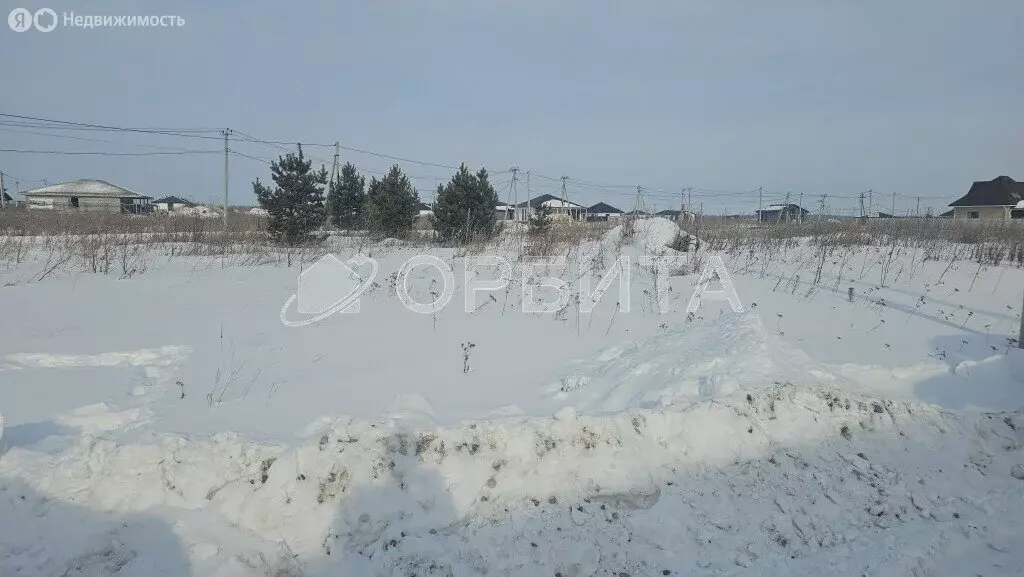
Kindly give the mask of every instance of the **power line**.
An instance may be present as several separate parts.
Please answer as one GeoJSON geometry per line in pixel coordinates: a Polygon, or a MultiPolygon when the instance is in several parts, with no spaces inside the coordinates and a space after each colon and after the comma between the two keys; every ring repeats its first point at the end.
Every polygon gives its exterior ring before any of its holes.
{"type": "MultiPolygon", "coordinates": [[[[338,147],[347,151],[404,162],[426,166],[458,170],[458,166],[422,161],[391,155],[338,144],[338,147]]],[[[320,147],[334,147],[336,143],[329,144],[317,143],[290,143],[282,141],[274,141],[262,139],[251,136],[239,131],[234,132],[250,141],[276,147],[286,144],[300,144],[305,146],[320,147]]]]}
{"type": "MultiPolygon", "coordinates": [[[[40,136],[136,146],[162,150],[167,152],[118,152],[0,149],[0,152],[31,154],[84,155],[95,156],[154,156],[216,153],[220,151],[182,149],[155,145],[34,132],[20,129],[75,130],[140,133],[160,136],[219,140],[222,129],[204,128],[122,127],[11,114],[0,113],[0,126],[3,131],[36,135],[40,136]]],[[[554,177],[530,172],[533,176],[559,184],[566,183],[580,189],[590,191],[590,196],[625,196],[624,192],[635,188],[633,184],[605,183],[582,179],[554,177]]],[[[457,171],[457,166],[420,160],[338,144],[338,148],[351,152],[406,163],[457,171]]],[[[699,188],[693,187],[690,196],[709,199],[750,196],[758,190],[742,191],[731,191],[699,188]]],[[[269,146],[285,152],[292,152],[292,148],[285,148],[299,143],[263,139],[233,129],[238,138],[234,142],[249,142],[269,146]]],[[[654,199],[675,200],[678,191],[643,186],[644,196],[654,199]]],[[[918,196],[892,192],[895,197],[915,199],[944,200],[946,196],[918,196]]],[[[856,194],[828,194],[832,199],[858,199],[856,194]]],[[[303,143],[307,147],[334,147],[335,143],[312,143],[303,143]]],[[[431,180],[443,178],[435,175],[423,176],[407,175],[412,179],[431,180]]],[[[232,150],[230,153],[265,162],[271,161],[232,150]]],[[[324,164],[330,161],[309,156],[311,160],[324,164]]],[[[362,168],[364,172],[375,174],[385,173],[362,168]]],[[[496,171],[489,174],[504,174],[510,171],[496,171]]],[[[813,197],[818,195],[808,191],[813,197]]]]}
{"type": "Polygon", "coordinates": [[[148,148],[181,151],[188,150],[175,147],[170,147],[140,143],[110,140],[68,135],[56,134],[12,129],[8,128],[0,128],[0,131],[49,137],[91,142],[128,145],[148,148]]]}
{"type": "Polygon", "coordinates": [[[77,155],[110,156],[146,156],[169,155],[204,154],[218,153],[220,151],[204,150],[186,150],[164,151],[142,152],[114,152],[92,151],[71,151],[49,150],[35,150],[13,149],[0,148],[0,152],[35,154],[77,155]]]}
{"type": "MultiPolygon", "coordinates": [[[[219,139],[215,136],[204,136],[199,132],[219,132],[219,129],[177,129],[155,128],[141,128],[119,127],[42,118],[0,113],[0,117],[12,118],[48,124],[50,128],[75,127],[83,129],[160,134],[184,137],[219,139]]],[[[32,127],[40,128],[46,125],[37,125],[32,127]]]]}

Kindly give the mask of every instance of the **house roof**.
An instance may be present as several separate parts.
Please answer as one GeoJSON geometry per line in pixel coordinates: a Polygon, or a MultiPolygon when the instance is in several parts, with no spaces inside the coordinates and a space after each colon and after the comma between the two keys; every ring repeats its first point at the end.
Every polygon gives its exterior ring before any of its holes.
{"type": "Polygon", "coordinates": [[[666,209],[656,213],[657,216],[667,216],[678,217],[681,211],[677,210],[666,209]]]}
{"type": "MultiPolygon", "coordinates": [[[[791,204],[776,204],[770,205],[761,210],[765,212],[775,212],[785,210],[787,209],[792,211],[798,209],[804,212],[810,212],[806,209],[804,209],[795,204],[789,203],[791,204]]],[[[754,212],[761,212],[760,210],[754,212]]]]}
{"type": "Polygon", "coordinates": [[[153,204],[179,204],[187,206],[195,206],[195,203],[181,198],[176,196],[168,196],[152,201],[153,204]]]}
{"type": "Polygon", "coordinates": [[[948,205],[952,207],[961,206],[1012,206],[1024,198],[1024,182],[1018,182],[1007,176],[999,176],[990,181],[978,181],[974,182],[966,195],[948,205]]]}
{"type": "Polygon", "coordinates": [[[3,194],[4,201],[7,202],[14,202],[14,200],[10,195],[5,192],[3,194]]]}
{"type": "Polygon", "coordinates": [[[563,201],[561,197],[549,194],[544,194],[517,205],[517,208],[523,208],[528,206],[535,207],[542,205],[551,208],[586,208],[581,205],[568,201],[563,201]]]}
{"type": "Polygon", "coordinates": [[[588,212],[602,214],[600,213],[621,214],[623,211],[608,204],[603,202],[600,202],[592,206],[587,209],[588,212]]]}
{"type": "Polygon", "coordinates": [[[88,179],[79,179],[34,189],[22,193],[25,197],[38,196],[50,197],[71,196],[148,199],[152,198],[102,180],[88,179]]]}

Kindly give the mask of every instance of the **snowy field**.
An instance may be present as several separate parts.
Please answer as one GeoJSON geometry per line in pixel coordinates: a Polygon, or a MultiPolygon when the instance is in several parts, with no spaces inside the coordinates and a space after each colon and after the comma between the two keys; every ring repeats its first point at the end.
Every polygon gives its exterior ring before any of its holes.
{"type": "MultiPolygon", "coordinates": [[[[195,256],[173,242],[148,244],[99,272],[77,257],[65,260],[40,238],[18,259],[0,260],[0,446],[0,575],[148,576],[485,575],[696,575],[1004,576],[1024,575],[1024,352],[1017,348],[1024,272],[1013,264],[979,265],[966,250],[854,245],[825,250],[804,238],[771,250],[678,253],[668,247],[678,232],[673,223],[641,220],[633,237],[615,228],[600,240],[560,247],[561,262],[527,267],[514,234],[472,251],[335,237],[326,248],[343,261],[359,253],[380,263],[356,314],[336,314],[309,326],[287,327],[280,317],[301,318],[295,308],[281,312],[316,252],[255,264],[250,256],[195,256]],[[629,294],[615,280],[596,304],[572,297],[555,312],[534,313],[522,287],[556,276],[577,296],[588,272],[598,281],[624,256],[631,258],[629,294]],[[443,275],[425,266],[400,275],[402,264],[417,254],[437,257],[456,280],[449,305],[432,315],[408,311],[397,294],[400,284],[420,303],[443,295],[443,275]],[[722,257],[744,311],[708,293],[692,315],[686,310],[711,255],[722,257]],[[465,291],[500,276],[497,266],[466,266],[484,254],[507,258],[514,282],[492,291],[465,291]]],[[[543,286],[535,293],[550,302],[558,292],[543,286]]]]}

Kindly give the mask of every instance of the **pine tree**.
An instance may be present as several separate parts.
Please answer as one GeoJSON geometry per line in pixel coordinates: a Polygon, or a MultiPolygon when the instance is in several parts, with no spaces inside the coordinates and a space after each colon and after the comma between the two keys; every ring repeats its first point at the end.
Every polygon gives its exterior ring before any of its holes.
{"type": "Polygon", "coordinates": [[[358,174],[356,167],[350,163],[346,163],[342,168],[340,178],[330,184],[326,202],[328,215],[331,223],[338,228],[351,229],[361,226],[363,218],[363,209],[366,198],[365,187],[365,178],[358,174]]]}
{"type": "Polygon", "coordinates": [[[463,163],[450,181],[443,186],[438,187],[434,213],[434,225],[441,240],[446,241],[454,240],[467,241],[476,235],[489,236],[494,232],[496,221],[496,212],[495,208],[499,201],[497,194],[489,182],[486,168],[472,174],[463,163]]]}
{"type": "Polygon", "coordinates": [[[394,165],[382,179],[372,178],[369,185],[364,208],[366,221],[372,232],[390,237],[402,237],[411,229],[414,219],[418,214],[420,201],[417,193],[398,165],[394,165]]]}
{"type": "Polygon", "coordinates": [[[272,178],[276,186],[272,188],[263,184],[257,179],[253,184],[254,192],[261,207],[269,212],[268,231],[275,242],[291,246],[301,244],[310,240],[313,232],[323,224],[325,218],[324,195],[323,187],[327,180],[327,171],[322,167],[319,172],[312,169],[312,161],[305,159],[300,145],[298,154],[290,153],[271,163],[272,178]]]}
{"type": "Polygon", "coordinates": [[[534,212],[530,217],[528,222],[529,228],[530,235],[542,235],[548,231],[551,225],[552,221],[549,208],[543,204],[538,205],[540,206],[535,207],[534,212]]]}

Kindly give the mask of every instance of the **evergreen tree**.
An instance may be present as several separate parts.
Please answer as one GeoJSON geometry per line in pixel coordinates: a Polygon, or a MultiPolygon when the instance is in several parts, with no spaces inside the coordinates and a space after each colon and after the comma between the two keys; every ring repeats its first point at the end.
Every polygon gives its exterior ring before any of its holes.
{"type": "Polygon", "coordinates": [[[497,193],[489,182],[486,169],[482,169],[475,174],[471,173],[463,163],[450,181],[443,186],[438,187],[434,211],[434,226],[443,241],[456,240],[466,241],[477,235],[490,236],[494,232],[496,221],[496,212],[495,208],[499,201],[497,193]]]}
{"type": "Polygon", "coordinates": [[[323,186],[327,180],[327,171],[322,167],[319,172],[312,169],[312,161],[305,159],[300,145],[298,154],[290,153],[271,163],[272,178],[276,186],[272,188],[263,184],[257,179],[253,184],[254,192],[261,207],[269,212],[268,231],[275,242],[288,245],[296,245],[310,240],[312,232],[322,225],[325,219],[324,192],[323,186]]]}
{"type": "Polygon", "coordinates": [[[542,204],[534,208],[534,212],[529,219],[529,233],[532,235],[542,235],[548,231],[551,226],[552,220],[549,207],[542,204]]]}
{"type": "Polygon", "coordinates": [[[411,229],[414,219],[418,214],[420,201],[417,193],[398,165],[394,165],[386,176],[380,179],[373,177],[370,182],[364,208],[366,221],[372,232],[390,237],[402,237],[411,229]]]}
{"type": "Polygon", "coordinates": [[[355,166],[350,163],[346,163],[341,170],[340,178],[330,184],[326,204],[330,221],[334,226],[345,229],[356,228],[362,224],[363,208],[366,199],[365,186],[365,178],[358,174],[355,166]]]}

